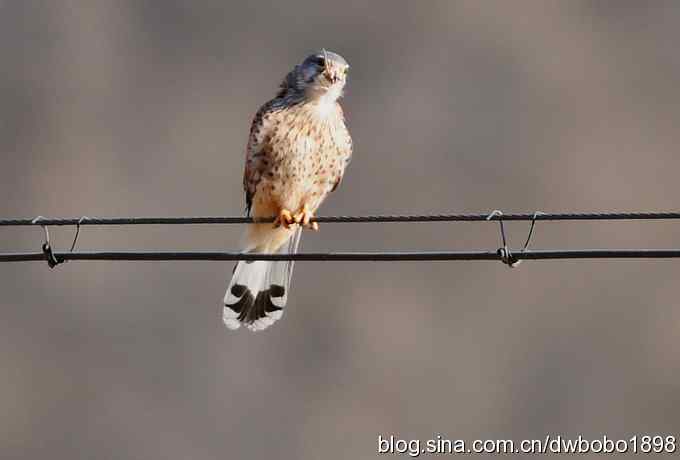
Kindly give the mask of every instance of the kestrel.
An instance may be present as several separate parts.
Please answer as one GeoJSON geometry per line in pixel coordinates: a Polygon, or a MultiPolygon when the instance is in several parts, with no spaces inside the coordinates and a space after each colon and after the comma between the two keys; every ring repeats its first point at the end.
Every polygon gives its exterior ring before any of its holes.
{"type": "MultiPolygon", "coordinates": [[[[333,52],[323,50],[309,56],[286,75],[275,98],[264,104],[257,112],[252,123],[246,153],[244,184],[247,214],[256,217],[275,217],[275,223],[248,225],[244,253],[294,253],[297,249],[302,227],[318,230],[318,223],[309,221],[327,195],[339,186],[352,153],[352,141],[346,126],[342,109],[338,101],[345,87],[349,65],[343,57],[333,52]]],[[[293,266],[293,261],[241,261],[236,265],[224,298],[223,321],[228,329],[238,329],[242,323],[251,330],[263,330],[281,318],[287,301],[293,266]]]]}

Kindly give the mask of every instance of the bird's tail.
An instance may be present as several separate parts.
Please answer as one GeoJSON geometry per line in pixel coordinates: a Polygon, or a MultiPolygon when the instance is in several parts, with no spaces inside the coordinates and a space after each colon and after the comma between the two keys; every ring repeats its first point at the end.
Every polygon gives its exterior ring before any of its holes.
{"type": "MultiPolygon", "coordinates": [[[[251,330],[262,330],[268,327],[281,318],[288,296],[294,261],[239,261],[235,267],[224,298],[223,321],[228,329],[238,329],[242,323],[251,330]]],[[[299,243],[301,230],[297,225],[294,230],[290,230],[287,240],[275,250],[271,250],[272,244],[258,245],[245,252],[251,253],[276,253],[287,254],[296,252],[299,243]]]]}

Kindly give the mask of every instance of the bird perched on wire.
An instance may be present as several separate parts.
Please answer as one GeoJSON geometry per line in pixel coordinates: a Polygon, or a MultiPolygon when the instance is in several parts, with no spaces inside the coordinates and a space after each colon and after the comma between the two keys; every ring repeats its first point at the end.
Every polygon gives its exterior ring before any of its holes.
{"type": "MultiPolygon", "coordinates": [[[[342,108],[338,102],[345,87],[349,65],[343,57],[333,52],[323,50],[309,56],[286,75],[275,98],[264,104],[254,116],[247,145],[244,181],[247,213],[256,218],[275,216],[275,223],[249,225],[245,238],[244,251],[251,253],[293,253],[297,251],[302,227],[318,230],[318,224],[312,220],[317,209],[329,193],[339,186],[352,153],[352,140],[345,124],[342,108]]],[[[224,298],[223,321],[228,329],[238,329],[242,323],[251,330],[263,330],[281,318],[288,298],[293,261],[239,261],[235,268],[224,298]]]]}

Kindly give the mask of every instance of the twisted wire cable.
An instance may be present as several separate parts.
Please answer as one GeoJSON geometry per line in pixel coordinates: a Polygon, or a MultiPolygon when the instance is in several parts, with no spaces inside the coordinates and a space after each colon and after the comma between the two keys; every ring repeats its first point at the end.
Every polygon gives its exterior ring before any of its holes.
{"type": "MultiPolygon", "coordinates": [[[[464,222],[493,220],[516,221],[571,221],[588,220],[592,221],[623,220],[675,220],[680,219],[680,212],[602,212],[582,213],[568,212],[570,213],[510,213],[499,215],[491,215],[487,213],[422,214],[418,215],[376,215],[354,216],[322,216],[314,218],[311,222],[326,223],[390,223],[401,222],[405,223],[424,222],[464,222]]],[[[161,225],[236,224],[269,223],[274,221],[274,217],[268,218],[259,218],[227,216],[199,216],[195,217],[125,217],[103,218],[96,217],[64,218],[8,218],[0,219],[0,226],[55,226],[84,225],[98,226],[119,225],[161,225]]]]}

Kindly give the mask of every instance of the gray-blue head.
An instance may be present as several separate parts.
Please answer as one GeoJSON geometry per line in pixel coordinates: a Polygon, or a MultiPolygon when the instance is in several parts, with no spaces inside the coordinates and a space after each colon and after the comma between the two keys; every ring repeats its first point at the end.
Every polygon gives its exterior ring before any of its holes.
{"type": "Polygon", "coordinates": [[[343,57],[331,51],[322,50],[308,56],[289,73],[281,86],[280,96],[292,91],[297,95],[313,100],[322,98],[333,102],[341,96],[346,83],[349,65],[343,57]]]}

